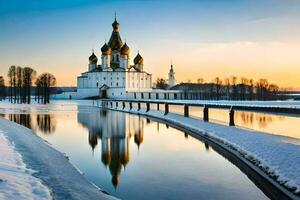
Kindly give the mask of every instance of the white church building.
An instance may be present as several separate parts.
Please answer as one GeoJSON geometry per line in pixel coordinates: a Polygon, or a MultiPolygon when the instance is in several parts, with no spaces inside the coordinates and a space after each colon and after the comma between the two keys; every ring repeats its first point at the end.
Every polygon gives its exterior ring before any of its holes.
{"type": "Polygon", "coordinates": [[[133,60],[133,66],[130,61],[130,49],[128,45],[122,41],[119,32],[119,24],[116,18],[112,25],[113,29],[109,42],[104,44],[101,49],[101,65],[96,54],[93,52],[89,59],[88,70],[77,77],[77,92],[74,98],[86,98],[91,97],[112,98],[123,98],[128,97],[129,93],[152,92],[152,75],[144,71],[144,61],[139,52],[133,60]]]}

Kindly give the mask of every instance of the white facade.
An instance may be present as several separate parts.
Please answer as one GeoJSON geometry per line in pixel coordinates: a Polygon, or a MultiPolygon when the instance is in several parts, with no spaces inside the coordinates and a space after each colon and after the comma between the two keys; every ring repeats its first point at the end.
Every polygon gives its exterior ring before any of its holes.
{"type": "Polygon", "coordinates": [[[130,50],[126,43],[123,43],[119,34],[119,23],[115,20],[113,24],[113,31],[111,37],[108,43],[105,43],[101,49],[101,65],[98,65],[98,58],[93,52],[89,59],[88,71],[81,74],[77,79],[77,92],[76,97],[81,98],[94,97],[99,96],[103,98],[125,98],[129,92],[148,92],[152,90],[152,75],[143,70],[143,59],[139,53],[137,55],[134,59],[134,64],[130,66],[130,50]]]}
{"type": "Polygon", "coordinates": [[[176,83],[175,78],[175,73],[173,67],[173,66],[172,64],[169,72],[168,75],[168,86],[169,88],[173,87],[176,83]]]}

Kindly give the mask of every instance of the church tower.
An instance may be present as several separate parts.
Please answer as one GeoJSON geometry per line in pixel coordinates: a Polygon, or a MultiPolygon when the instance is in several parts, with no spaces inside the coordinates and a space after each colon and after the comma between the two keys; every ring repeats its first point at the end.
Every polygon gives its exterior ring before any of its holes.
{"type": "Polygon", "coordinates": [[[125,43],[122,47],[120,51],[120,63],[119,67],[126,70],[129,66],[129,61],[130,49],[126,43],[125,41],[125,43]]]}
{"type": "Polygon", "coordinates": [[[110,61],[112,69],[113,68],[118,68],[120,63],[120,51],[123,45],[123,43],[119,33],[119,24],[117,20],[116,16],[115,14],[115,19],[112,25],[113,29],[113,31],[111,35],[110,39],[108,43],[109,48],[110,46],[111,52],[110,61]]]}
{"type": "Polygon", "coordinates": [[[92,70],[96,69],[98,60],[97,56],[94,54],[94,50],[93,49],[92,54],[89,58],[89,66],[88,64],[89,71],[93,71],[92,70]]]}
{"type": "Polygon", "coordinates": [[[168,74],[168,82],[169,88],[173,87],[175,84],[175,76],[174,76],[175,74],[172,63],[171,66],[170,70],[168,74]]]}
{"type": "Polygon", "coordinates": [[[110,68],[110,61],[111,49],[107,44],[106,42],[102,47],[101,49],[102,55],[101,57],[102,61],[102,69],[104,70],[110,68]]]}

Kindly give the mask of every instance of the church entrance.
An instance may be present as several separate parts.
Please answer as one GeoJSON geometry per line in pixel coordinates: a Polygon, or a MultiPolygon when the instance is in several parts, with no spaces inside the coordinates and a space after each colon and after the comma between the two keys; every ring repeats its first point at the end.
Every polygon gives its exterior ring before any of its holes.
{"type": "Polygon", "coordinates": [[[110,88],[108,86],[104,84],[104,85],[100,87],[100,89],[99,94],[100,98],[107,98],[107,90],[110,88]]]}
{"type": "Polygon", "coordinates": [[[100,93],[101,91],[100,96],[102,98],[107,98],[107,90],[101,90],[100,93]]]}

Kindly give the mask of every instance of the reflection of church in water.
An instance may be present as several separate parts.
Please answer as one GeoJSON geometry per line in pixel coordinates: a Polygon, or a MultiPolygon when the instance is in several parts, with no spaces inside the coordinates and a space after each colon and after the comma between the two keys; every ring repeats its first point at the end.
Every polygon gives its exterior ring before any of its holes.
{"type": "Polygon", "coordinates": [[[104,165],[109,167],[110,172],[112,176],[112,184],[116,187],[120,181],[119,176],[121,172],[123,165],[124,169],[128,163],[130,159],[130,155],[129,142],[133,136],[138,149],[143,140],[143,132],[145,120],[137,116],[126,115],[125,113],[114,112],[106,111],[99,111],[101,112],[89,113],[84,113],[78,112],[78,122],[89,130],[89,143],[93,151],[98,144],[98,139],[102,140],[101,141],[101,160],[104,165]]]}

